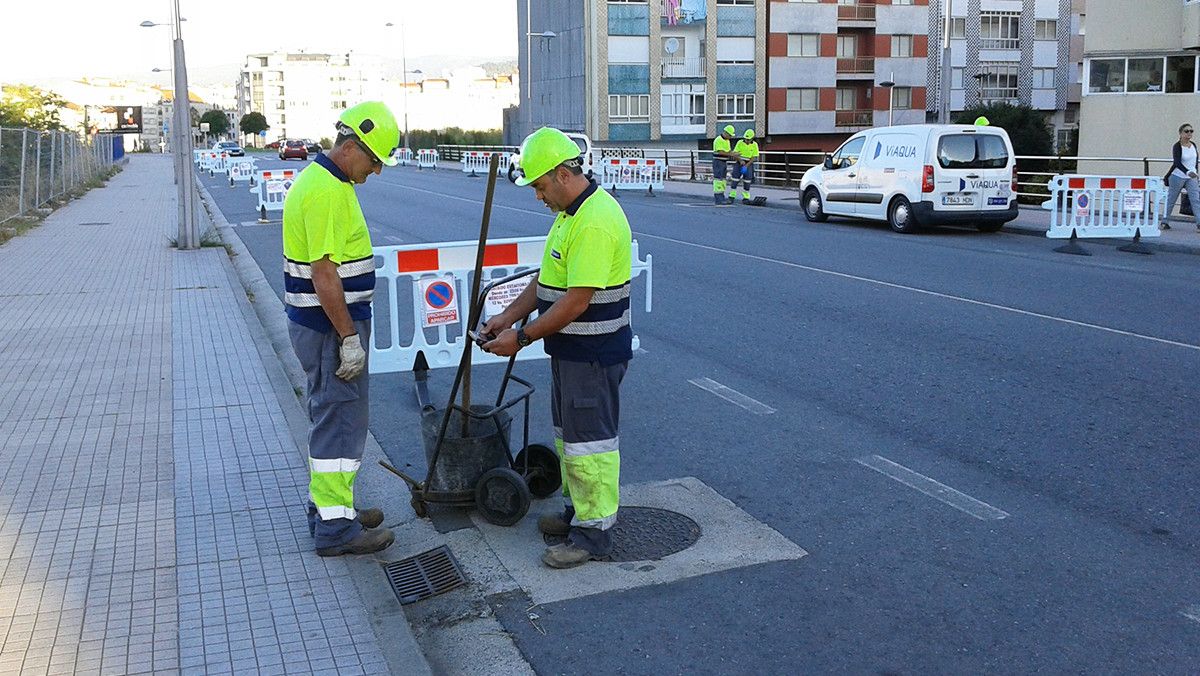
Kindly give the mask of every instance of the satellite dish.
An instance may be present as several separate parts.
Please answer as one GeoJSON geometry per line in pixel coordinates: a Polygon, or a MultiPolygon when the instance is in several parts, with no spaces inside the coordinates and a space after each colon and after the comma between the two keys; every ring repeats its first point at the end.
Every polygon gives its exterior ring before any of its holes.
{"type": "Polygon", "coordinates": [[[678,38],[674,37],[671,37],[664,41],[664,51],[669,55],[674,55],[679,50],[680,42],[678,38]]]}

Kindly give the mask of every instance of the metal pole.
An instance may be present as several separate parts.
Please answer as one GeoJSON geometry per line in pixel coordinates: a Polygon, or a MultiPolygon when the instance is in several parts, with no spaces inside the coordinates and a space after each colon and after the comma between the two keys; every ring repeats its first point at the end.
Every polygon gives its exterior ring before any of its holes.
{"type": "Polygon", "coordinates": [[[24,212],[27,159],[27,137],[28,129],[23,128],[21,136],[21,163],[19,183],[19,193],[18,210],[17,215],[21,216],[24,212]]]}
{"type": "Polygon", "coordinates": [[[38,132],[37,137],[36,162],[35,167],[35,201],[34,205],[35,209],[41,207],[40,182],[41,161],[42,155],[42,132],[38,132]]]}
{"type": "Polygon", "coordinates": [[[177,195],[178,224],[179,228],[177,244],[180,249],[198,249],[199,243],[193,202],[195,173],[190,170],[189,160],[192,152],[192,140],[190,132],[189,101],[184,45],[181,32],[179,0],[174,0],[173,4],[174,38],[173,44],[174,106],[173,111],[178,141],[176,145],[178,174],[177,195]]]}
{"type": "Polygon", "coordinates": [[[404,85],[403,113],[404,119],[404,147],[409,148],[408,105],[408,96],[409,96],[407,75],[408,71],[406,63],[407,40],[406,25],[402,16],[400,20],[401,35],[402,41],[402,70],[404,71],[402,77],[404,85]]]}
{"type": "Polygon", "coordinates": [[[944,12],[942,24],[942,50],[940,76],[939,80],[940,88],[940,103],[938,120],[940,124],[948,124],[950,118],[951,72],[950,32],[951,14],[951,0],[941,0],[944,6],[944,12]]]}
{"type": "Polygon", "coordinates": [[[894,95],[895,84],[894,71],[890,73],[889,80],[894,84],[889,88],[889,126],[893,126],[894,95]]]}

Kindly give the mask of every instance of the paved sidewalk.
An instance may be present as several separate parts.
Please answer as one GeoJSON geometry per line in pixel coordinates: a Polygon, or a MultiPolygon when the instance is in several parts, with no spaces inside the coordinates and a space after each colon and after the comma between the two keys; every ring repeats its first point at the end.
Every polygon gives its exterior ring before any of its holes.
{"type": "MultiPolygon", "coordinates": [[[[62,209],[0,250],[0,441],[0,673],[388,673],[389,663],[367,610],[344,559],[322,559],[313,553],[304,518],[307,473],[243,311],[245,298],[222,247],[183,253],[167,246],[176,222],[170,159],[162,156],[135,156],[109,184],[62,209]]],[[[424,658],[416,653],[412,672],[425,671],[424,658]]]]}

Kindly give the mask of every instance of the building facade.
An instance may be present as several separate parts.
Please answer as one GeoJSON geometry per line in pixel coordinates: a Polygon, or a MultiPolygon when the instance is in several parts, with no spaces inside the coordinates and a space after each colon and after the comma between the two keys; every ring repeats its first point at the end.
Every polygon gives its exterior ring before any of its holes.
{"type": "MultiPolygon", "coordinates": [[[[1178,140],[1178,127],[1200,121],[1200,85],[1197,81],[1197,53],[1200,49],[1200,3],[1196,0],[1163,0],[1138,4],[1136,12],[1130,13],[1127,0],[1089,0],[1084,43],[1084,74],[1079,155],[1091,157],[1170,158],[1172,144],[1178,140]]],[[[1088,171],[1125,175],[1142,173],[1141,161],[1133,163],[1089,163],[1088,171]]],[[[1167,165],[1152,167],[1152,173],[1165,173],[1167,165]]]]}
{"type": "Polygon", "coordinates": [[[772,150],[833,150],[853,131],[889,124],[889,110],[893,125],[926,122],[926,64],[929,53],[928,0],[883,0],[871,1],[831,0],[772,0],[769,4],[767,123],[766,130],[772,150]]]}
{"type": "Polygon", "coordinates": [[[739,132],[752,127],[762,136],[766,119],[766,0],[587,0],[562,4],[552,0],[518,0],[519,70],[524,78],[517,110],[506,116],[506,142],[515,143],[543,124],[588,134],[596,142],[609,145],[627,143],[645,146],[693,148],[704,145],[723,125],[732,123],[739,132]]]}

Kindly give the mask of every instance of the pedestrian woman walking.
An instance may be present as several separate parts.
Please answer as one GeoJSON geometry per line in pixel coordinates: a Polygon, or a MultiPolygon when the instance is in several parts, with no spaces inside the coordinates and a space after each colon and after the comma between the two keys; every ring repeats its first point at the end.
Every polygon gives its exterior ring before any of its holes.
{"type": "Polygon", "coordinates": [[[1193,124],[1183,124],[1179,129],[1179,140],[1172,148],[1173,165],[1166,179],[1168,183],[1168,201],[1163,220],[1160,227],[1164,230],[1170,229],[1169,220],[1181,191],[1186,191],[1189,205],[1198,230],[1200,230],[1200,183],[1197,172],[1197,146],[1193,143],[1194,129],[1193,124]]]}

